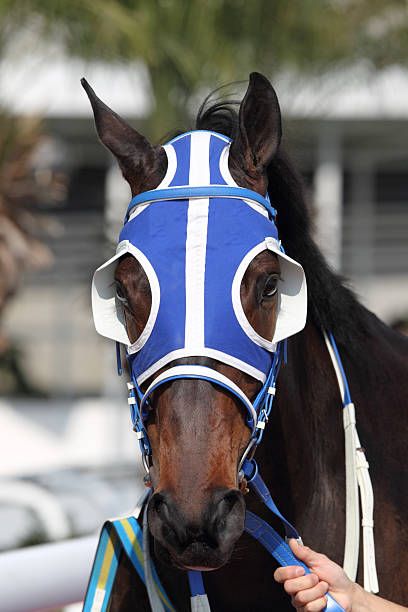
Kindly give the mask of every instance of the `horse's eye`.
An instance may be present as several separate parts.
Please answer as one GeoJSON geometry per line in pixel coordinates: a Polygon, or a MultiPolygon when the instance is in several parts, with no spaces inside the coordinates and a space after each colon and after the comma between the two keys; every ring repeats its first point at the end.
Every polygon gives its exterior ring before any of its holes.
{"type": "Polygon", "coordinates": [[[272,275],[267,278],[262,293],[262,300],[267,301],[273,299],[277,292],[278,288],[278,284],[279,276],[275,275],[272,275]]]}
{"type": "Polygon", "coordinates": [[[115,282],[116,296],[121,303],[126,306],[128,303],[127,297],[124,289],[120,282],[116,281],[115,282]]]}

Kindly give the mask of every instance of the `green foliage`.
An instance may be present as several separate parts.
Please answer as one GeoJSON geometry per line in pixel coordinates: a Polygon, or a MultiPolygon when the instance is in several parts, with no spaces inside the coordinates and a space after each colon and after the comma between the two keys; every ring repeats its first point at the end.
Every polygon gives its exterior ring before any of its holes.
{"type": "MultiPolygon", "coordinates": [[[[46,394],[41,389],[31,382],[26,373],[23,362],[24,362],[22,351],[15,345],[8,345],[6,349],[0,351],[0,397],[4,396],[9,397],[30,397],[45,398],[46,394]]],[[[22,543],[21,546],[40,543],[44,540],[39,541],[35,540],[32,543],[30,539],[29,543],[22,543]]]]}
{"type": "Polygon", "coordinates": [[[157,137],[168,126],[185,116],[190,97],[199,89],[206,91],[222,83],[247,78],[249,71],[258,70],[270,76],[277,71],[288,67],[304,72],[319,73],[336,65],[345,65],[365,58],[375,67],[406,62],[408,46],[408,9],[405,0],[72,0],[0,0],[0,18],[2,22],[0,44],[16,30],[26,24],[34,23],[41,36],[58,36],[72,55],[111,61],[140,59],[148,67],[156,100],[151,119],[151,132],[157,137]]]}

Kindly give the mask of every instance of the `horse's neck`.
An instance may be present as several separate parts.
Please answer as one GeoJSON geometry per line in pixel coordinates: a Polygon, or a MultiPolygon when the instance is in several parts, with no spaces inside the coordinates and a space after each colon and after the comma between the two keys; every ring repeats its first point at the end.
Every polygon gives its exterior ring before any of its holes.
{"type": "MultiPolygon", "coordinates": [[[[306,536],[318,541],[317,533],[313,533],[316,526],[316,518],[324,516],[326,521],[339,520],[338,508],[343,506],[344,492],[344,473],[339,467],[344,451],[342,420],[342,404],[333,368],[322,335],[309,323],[303,333],[290,340],[288,348],[288,363],[283,366],[278,379],[276,403],[273,409],[273,414],[267,427],[267,434],[259,450],[260,469],[271,488],[277,504],[306,536]]],[[[333,550],[339,546],[333,541],[333,550]]]]}
{"type": "MultiPolygon", "coordinates": [[[[333,367],[322,334],[309,322],[304,331],[291,339],[288,348],[288,362],[282,369],[278,379],[276,403],[257,457],[261,472],[269,485],[276,502],[306,537],[312,539],[316,548],[332,552],[335,559],[341,561],[344,540],[345,506],[344,443],[342,402],[333,367]],[[336,529],[325,530],[321,520],[330,525],[336,525],[336,529]]],[[[367,327],[354,345],[341,347],[341,355],[350,386],[352,399],[356,405],[357,425],[362,445],[366,448],[378,501],[386,489],[381,480],[386,477],[403,486],[401,479],[406,451],[406,436],[402,432],[407,427],[406,404],[408,396],[408,378],[406,374],[407,343],[383,325],[372,315],[367,312],[367,327]]]]}

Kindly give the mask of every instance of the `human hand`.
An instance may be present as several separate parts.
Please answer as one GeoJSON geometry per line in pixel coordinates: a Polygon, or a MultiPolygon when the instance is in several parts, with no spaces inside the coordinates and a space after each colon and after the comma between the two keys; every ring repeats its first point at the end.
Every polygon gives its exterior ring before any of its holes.
{"type": "Polygon", "coordinates": [[[343,569],[324,555],[317,553],[309,548],[298,544],[295,539],[291,539],[289,544],[293,553],[308,566],[312,573],[306,575],[304,568],[297,566],[290,566],[278,568],[275,572],[274,577],[277,582],[283,583],[285,591],[291,596],[293,606],[302,612],[317,612],[324,609],[327,603],[326,594],[328,590],[331,596],[343,607],[346,612],[351,612],[353,595],[356,586],[346,575],[343,569]]]}

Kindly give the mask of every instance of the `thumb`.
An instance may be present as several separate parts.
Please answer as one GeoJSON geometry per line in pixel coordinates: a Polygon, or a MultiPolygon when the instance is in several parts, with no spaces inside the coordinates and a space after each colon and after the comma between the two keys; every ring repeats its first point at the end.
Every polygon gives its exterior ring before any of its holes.
{"type": "Polygon", "coordinates": [[[292,538],[289,543],[291,549],[295,556],[302,561],[308,566],[312,568],[314,564],[318,563],[320,558],[322,555],[314,551],[308,547],[303,545],[299,543],[296,539],[292,538]]]}

